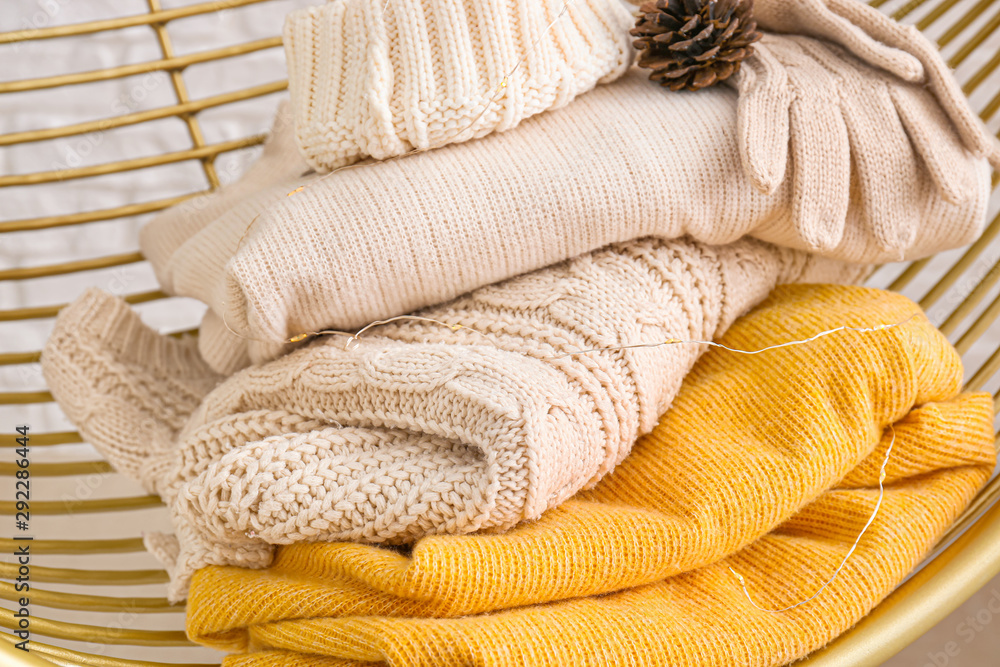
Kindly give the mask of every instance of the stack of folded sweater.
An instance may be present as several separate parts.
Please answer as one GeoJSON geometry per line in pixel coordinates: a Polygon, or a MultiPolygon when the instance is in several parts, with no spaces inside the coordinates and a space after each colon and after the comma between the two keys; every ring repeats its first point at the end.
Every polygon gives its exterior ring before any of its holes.
{"type": "MultiPolygon", "coordinates": [[[[198,336],[176,339],[149,330],[123,301],[93,289],[61,313],[42,357],[46,379],[64,411],[115,467],[165,499],[176,533],[145,536],[170,575],[169,597],[189,601],[189,636],[236,653],[229,665],[464,664],[783,664],[820,647],[869,611],[914,566],[987,479],[995,461],[989,396],[962,393],[958,355],[907,299],[884,292],[836,285],[861,281],[873,262],[916,257],[964,244],[983,229],[990,163],[1000,165],[999,154],[927,40],[852,0],[757,0],[755,13],[765,33],[740,68],[725,65],[726,87],[671,93],[630,68],[632,14],[618,1],[340,0],[290,15],[285,29],[292,89],[259,162],[234,186],[168,211],[144,228],[143,249],[167,292],[202,299],[209,307],[198,336]],[[852,328],[802,345],[781,346],[838,327],[852,328]],[[880,499],[877,518],[851,553],[856,537],[880,499]]],[[[709,21],[731,20],[739,1],[664,0],[642,7],[644,15],[706,12],[709,21]]]]}

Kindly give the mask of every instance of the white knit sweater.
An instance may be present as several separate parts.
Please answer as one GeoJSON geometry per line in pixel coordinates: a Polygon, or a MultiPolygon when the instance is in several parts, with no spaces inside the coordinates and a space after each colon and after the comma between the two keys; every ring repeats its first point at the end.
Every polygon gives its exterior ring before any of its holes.
{"type": "Polygon", "coordinates": [[[545,110],[561,107],[585,91],[623,75],[634,55],[628,31],[634,20],[620,0],[391,0],[340,0],[290,13],[283,30],[298,143],[307,162],[322,173],[370,156],[380,159],[475,138],[514,127],[523,120],[545,110]]]}

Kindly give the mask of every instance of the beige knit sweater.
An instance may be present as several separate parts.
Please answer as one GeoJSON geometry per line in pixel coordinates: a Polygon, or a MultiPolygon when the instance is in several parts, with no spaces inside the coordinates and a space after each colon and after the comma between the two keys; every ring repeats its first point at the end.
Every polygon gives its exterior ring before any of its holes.
{"type": "MultiPolygon", "coordinates": [[[[261,197],[234,199],[236,207],[220,217],[187,216],[188,228],[201,228],[178,246],[176,213],[153,221],[143,230],[142,245],[168,292],[200,299],[211,307],[201,333],[201,353],[215,369],[226,374],[287,352],[286,339],[323,328],[349,329],[452,299],[472,289],[555,263],[612,243],[649,236],[674,239],[686,235],[710,244],[724,244],[748,235],[786,247],[812,249],[799,232],[806,214],[810,223],[842,230],[837,247],[825,254],[845,261],[870,262],[897,260],[899,254],[882,249],[869,222],[863,202],[874,199],[898,201],[899,184],[891,174],[861,182],[848,173],[852,196],[823,187],[824,176],[806,186],[789,177],[769,195],[758,190],[744,172],[737,133],[737,93],[725,88],[673,94],[648,82],[642,72],[633,72],[613,83],[598,87],[562,109],[529,118],[514,130],[392,161],[365,164],[310,181],[299,174],[291,132],[278,133],[268,150],[280,167],[255,171],[261,197]],[[861,194],[855,188],[866,181],[870,186],[861,194]]],[[[905,257],[913,259],[972,241],[982,229],[989,192],[989,166],[966,151],[941,119],[939,150],[952,152],[955,178],[965,191],[956,201],[944,196],[927,169],[907,169],[908,195],[897,208],[898,219],[915,226],[905,257]]],[[[891,145],[910,153],[872,162],[923,164],[906,141],[891,145]]],[[[882,151],[876,144],[862,150],[882,151]]]]}
{"type": "Polygon", "coordinates": [[[44,376],[64,411],[113,465],[165,499],[172,513],[177,536],[150,536],[146,543],[165,563],[171,575],[171,599],[183,598],[192,571],[207,564],[268,565],[273,545],[312,540],[348,540],[389,544],[410,542],[424,535],[505,529],[538,515],[601,478],[626,455],[638,435],[649,431],[668,406],[704,346],[691,344],[567,353],[674,339],[713,339],[781,282],[834,282],[858,280],[866,269],[747,239],[719,248],[687,240],[645,240],[613,246],[473,293],[418,315],[445,322],[412,321],[379,327],[357,340],[327,336],[268,364],[247,369],[223,381],[198,358],[194,340],[162,337],[144,326],[126,303],[93,290],[61,313],[42,357],[44,376]]]}

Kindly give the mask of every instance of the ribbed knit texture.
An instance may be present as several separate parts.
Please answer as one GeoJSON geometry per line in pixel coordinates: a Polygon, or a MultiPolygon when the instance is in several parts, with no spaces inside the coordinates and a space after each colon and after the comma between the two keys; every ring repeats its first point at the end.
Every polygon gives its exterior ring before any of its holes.
{"type": "MultiPolygon", "coordinates": [[[[639,440],[625,461],[597,485],[532,522],[500,535],[427,537],[406,552],[347,543],[282,546],[270,570],[208,567],[195,574],[188,605],[188,634],[194,640],[226,651],[259,650],[259,654],[226,659],[227,667],[371,664],[408,665],[580,665],[763,666],[784,664],[822,646],[869,611],[918,562],[989,477],[995,463],[991,396],[959,392],[963,372],[957,353],[921,314],[904,325],[870,333],[845,332],[750,357],[712,348],[696,363],[672,405],[652,432],[639,440]],[[811,597],[838,567],[875,507],[880,469],[891,441],[885,499],[873,524],[833,584],[806,605],[776,615],[753,608],[728,566],[745,576],[753,600],[767,609],[783,608],[811,597]]],[[[733,326],[719,341],[740,349],[758,349],[842,325],[869,327],[903,320],[920,310],[902,296],[870,289],[824,286],[785,286],[733,326]]]]}
{"type": "Polygon", "coordinates": [[[566,104],[578,95],[621,76],[630,65],[634,53],[628,31],[634,20],[620,0],[397,0],[342,0],[291,12],[285,21],[284,38],[298,145],[307,162],[322,173],[368,157],[383,159],[420,149],[437,147],[511,129],[528,117],[566,104]]]}
{"type": "Polygon", "coordinates": [[[61,313],[43,355],[43,370],[53,394],[80,430],[112,463],[164,497],[172,512],[179,545],[155,536],[149,544],[172,573],[171,597],[183,597],[191,571],[212,562],[261,567],[269,563],[273,544],[328,540],[405,544],[426,535],[506,529],[539,515],[595,482],[622,460],[638,435],[649,431],[675,396],[682,379],[704,348],[694,345],[602,350],[569,357],[567,353],[678,338],[704,340],[719,336],[735,318],[767,296],[776,283],[792,281],[849,281],[861,278],[866,269],[746,239],[721,248],[685,241],[643,240],[614,246],[475,292],[456,301],[417,314],[450,324],[415,321],[377,328],[351,346],[344,337],[326,337],[270,363],[238,373],[210,392],[178,432],[179,406],[158,420],[154,398],[172,392],[183,372],[206,383],[219,379],[198,362],[185,369],[141,368],[141,360],[188,352],[187,342],[157,336],[122,302],[95,289],[61,313]],[[108,340],[105,331],[136,330],[128,340],[108,340]]]}
{"type": "MultiPolygon", "coordinates": [[[[617,242],[648,236],[676,238],[687,234],[703,242],[725,245],[748,234],[782,246],[811,249],[801,228],[841,229],[838,247],[824,254],[848,261],[869,262],[899,259],[897,251],[882,250],[862,203],[873,198],[898,202],[897,218],[916,226],[906,257],[914,258],[967,243],[981,233],[989,192],[989,169],[985,161],[973,159],[956,139],[936,143],[965,189],[965,199],[952,203],[910,147],[889,162],[907,164],[913,195],[899,202],[892,173],[878,179],[834,181],[844,187],[870,184],[872,188],[849,198],[846,190],[820,187],[800,188],[788,177],[770,194],[762,194],[745,174],[738,136],[736,92],[726,88],[674,94],[650,83],[641,72],[632,72],[614,83],[597,87],[564,108],[527,119],[515,130],[387,162],[366,164],[327,176],[292,196],[282,197],[258,215],[221,216],[177,249],[157,270],[174,292],[206,302],[212,310],[200,337],[201,352],[212,367],[224,374],[287,352],[286,339],[323,328],[349,329],[452,299],[468,291],[617,242]]],[[[151,258],[160,234],[171,234],[172,221],[158,218],[143,231],[143,248],[151,258]]],[[[899,120],[894,111],[868,126],[867,138],[898,129],[899,120]]],[[[821,147],[804,154],[819,162],[852,163],[849,153],[826,156],[821,147]]],[[[896,82],[929,105],[934,99],[918,86],[896,82]]],[[[872,156],[885,149],[879,143],[852,144],[872,156]]],[[[942,136],[954,135],[954,129],[944,120],[937,127],[942,136]]],[[[295,151],[290,143],[277,151],[295,151]]]]}

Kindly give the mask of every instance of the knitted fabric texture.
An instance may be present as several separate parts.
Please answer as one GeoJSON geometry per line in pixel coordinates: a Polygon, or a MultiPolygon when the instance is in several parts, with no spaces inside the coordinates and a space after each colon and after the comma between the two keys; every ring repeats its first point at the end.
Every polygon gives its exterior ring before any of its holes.
{"type": "Polygon", "coordinates": [[[414,321],[381,327],[356,341],[329,336],[262,366],[245,369],[211,391],[192,414],[196,390],[220,379],[196,357],[193,341],[161,337],[143,326],[125,303],[94,289],[61,313],[43,355],[43,370],[54,396],[85,437],[117,467],[163,497],[172,512],[177,539],[153,536],[146,543],[165,562],[172,577],[171,598],[183,597],[191,572],[209,563],[266,567],[276,544],[328,540],[407,544],[425,535],[508,529],[524,519],[534,519],[609,472],[669,405],[703,346],[693,345],[573,352],[679,338],[705,340],[720,335],[738,316],[767,296],[776,283],[792,281],[852,281],[867,269],[747,240],[720,248],[684,241],[643,240],[615,246],[497,285],[419,314],[448,324],[414,321]]]}
{"type": "MultiPolygon", "coordinates": [[[[165,234],[176,248],[171,220],[157,218],[143,231],[142,248],[159,262],[157,273],[170,293],[197,298],[211,306],[199,338],[203,357],[219,372],[230,373],[248,364],[265,362],[290,349],[284,342],[297,335],[322,329],[352,329],[452,299],[471,290],[561,261],[612,243],[650,236],[677,238],[686,235],[710,244],[724,244],[749,235],[786,247],[815,249],[807,239],[841,239],[826,255],[852,262],[897,260],[899,250],[883,250],[864,203],[875,200],[912,228],[891,238],[913,238],[904,256],[914,258],[971,242],[982,230],[989,193],[989,167],[966,151],[945,119],[931,133],[941,141],[890,144],[905,151],[887,159],[914,181],[904,189],[912,195],[900,201],[895,180],[884,176],[811,181],[808,187],[789,177],[769,195],[759,191],[745,174],[738,135],[736,92],[722,87],[689,94],[664,91],[635,70],[618,81],[593,90],[562,109],[526,119],[516,130],[391,161],[363,165],[327,176],[265,208],[258,216],[226,215],[208,223],[171,254],[154,250],[165,234]],[[934,174],[947,172],[961,187],[955,200],[936,184],[934,174]],[[949,165],[949,169],[928,169],[926,165],[949,165]]],[[[857,154],[881,154],[887,147],[873,139],[902,133],[900,117],[881,108],[863,134],[835,157],[837,165],[851,164],[857,154]]],[[[897,81],[891,85],[908,88],[907,99],[934,107],[934,98],[918,86],[897,81]]],[[[809,173],[840,175],[823,167],[833,146],[803,154],[816,162],[809,173]]],[[[275,153],[296,151],[291,144],[274,148],[275,153]]]]}
{"type": "Polygon", "coordinates": [[[596,85],[616,79],[626,71],[634,54],[627,32],[634,20],[620,0],[395,0],[342,0],[289,13],[283,34],[297,137],[302,156],[318,171],[325,172],[367,157],[383,159],[511,129],[528,117],[565,104],[596,85]]]}
{"type": "MultiPolygon", "coordinates": [[[[780,665],[813,651],[853,624],[894,588],[974,496],[994,468],[993,405],[988,393],[959,393],[963,372],[958,354],[920,313],[904,325],[875,332],[843,332],[800,346],[784,347],[750,357],[712,348],[693,367],[670,409],[616,469],[591,490],[502,535],[427,537],[406,552],[348,543],[281,546],[273,565],[264,571],[212,566],[196,572],[188,602],[187,634],[196,641],[225,651],[258,652],[226,659],[226,667],[370,664],[411,665],[780,665]],[[836,570],[875,508],[880,470],[891,443],[884,500],[874,522],[834,582],[809,603],[777,615],[753,607],[728,567],[745,576],[752,600],[765,609],[781,609],[811,597],[836,570]]],[[[738,349],[760,349],[842,325],[869,327],[906,320],[920,309],[902,296],[870,289],[826,286],[785,286],[729,329],[719,342],[738,349]]]]}

